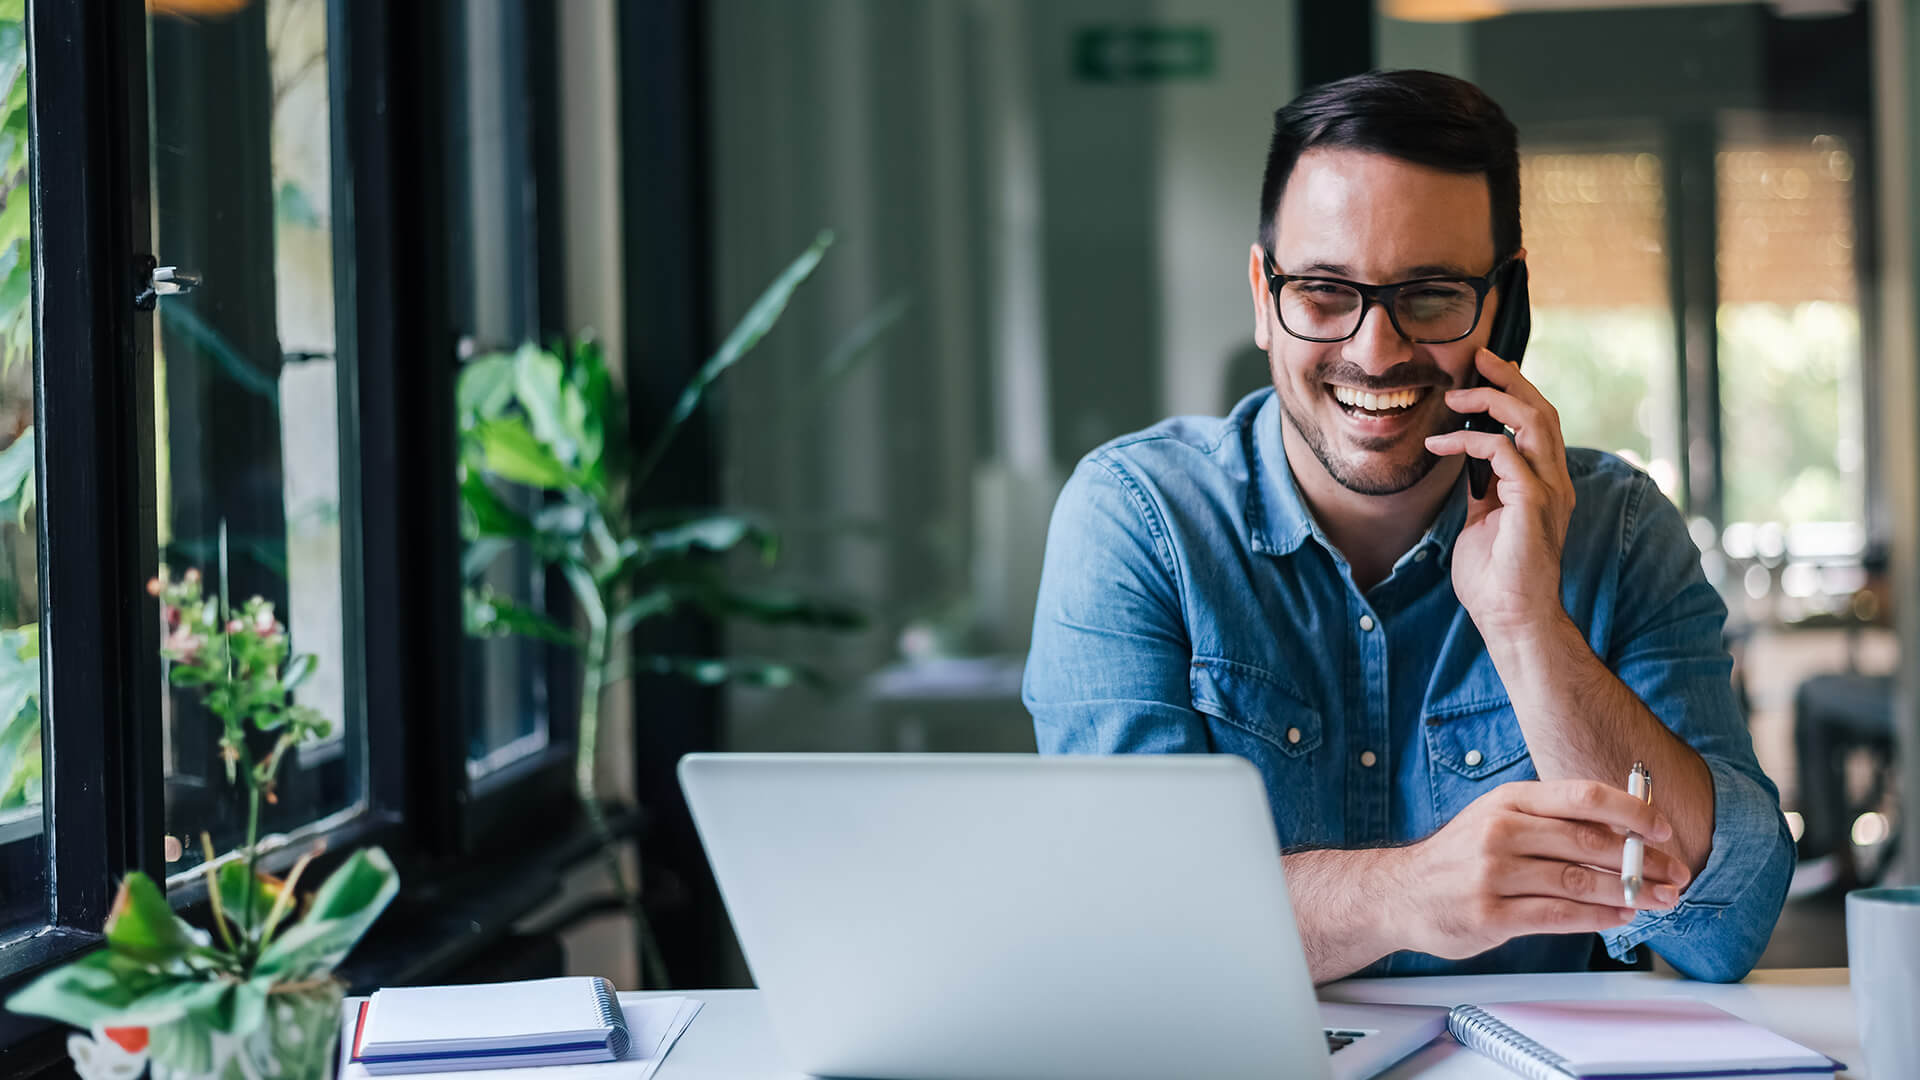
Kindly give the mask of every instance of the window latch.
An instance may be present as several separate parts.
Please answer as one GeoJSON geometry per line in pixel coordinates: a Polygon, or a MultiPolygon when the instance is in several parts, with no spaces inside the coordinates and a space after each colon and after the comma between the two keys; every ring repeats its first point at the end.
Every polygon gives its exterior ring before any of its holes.
{"type": "Polygon", "coordinates": [[[136,297],[134,302],[137,310],[153,311],[160,296],[187,294],[204,283],[200,273],[173,266],[159,266],[152,256],[141,256],[139,260],[136,297]]]}

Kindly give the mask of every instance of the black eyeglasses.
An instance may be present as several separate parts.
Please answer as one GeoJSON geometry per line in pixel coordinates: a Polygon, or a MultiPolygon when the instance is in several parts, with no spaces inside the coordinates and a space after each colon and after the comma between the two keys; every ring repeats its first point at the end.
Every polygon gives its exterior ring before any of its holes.
{"type": "Polygon", "coordinates": [[[1501,260],[1488,274],[1478,277],[1429,277],[1382,285],[1372,285],[1331,277],[1280,274],[1275,270],[1270,251],[1263,254],[1264,268],[1282,327],[1295,338],[1318,343],[1342,342],[1353,337],[1362,325],[1369,305],[1378,302],[1387,312],[1393,326],[1405,339],[1418,344],[1442,344],[1461,340],[1475,331],[1486,298],[1514,257],[1501,260]]]}

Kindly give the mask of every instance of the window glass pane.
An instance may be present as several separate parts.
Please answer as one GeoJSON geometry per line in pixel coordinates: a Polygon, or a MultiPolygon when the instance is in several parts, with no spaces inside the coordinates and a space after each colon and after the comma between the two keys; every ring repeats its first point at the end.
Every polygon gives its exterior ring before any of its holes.
{"type": "MultiPolygon", "coordinates": [[[[335,736],[303,749],[283,766],[274,801],[263,808],[263,835],[326,828],[358,807],[365,791],[363,722],[346,681],[340,480],[343,457],[339,413],[334,180],[343,164],[334,159],[326,0],[253,0],[229,16],[185,18],[156,14],[151,19],[154,240],[161,263],[200,273],[200,287],[160,301],[156,331],[156,393],[161,561],[178,571],[196,565],[237,602],[257,593],[276,604],[297,651],[316,654],[318,671],[295,695],[335,721],[335,736]]],[[[217,747],[218,727],[189,691],[169,691],[165,732],[167,855],[176,874],[200,862],[202,831],[223,851],[244,836],[244,805],[231,791],[217,747]]]]}
{"type": "Polygon", "coordinates": [[[27,55],[23,21],[0,17],[0,172],[0,927],[29,919],[36,922],[45,902],[46,864],[41,803],[43,759],[39,707],[37,532],[34,514],[32,317],[27,110],[27,55]]]}
{"type": "Polygon", "coordinates": [[[1728,523],[1782,525],[1799,538],[1789,549],[1836,545],[1848,554],[1859,551],[1864,494],[1860,319],[1854,248],[1854,158],[1844,141],[1830,134],[1804,138],[1732,143],[1717,154],[1720,378],[1728,523]]]}
{"type": "MultiPolygon", "coordinates": [[[[449,37],[455,44],[449,153],[450,200],[463,257],[453,266],[452,307],[468,358],[508,350],[540,336],[536,250],[532,214],[531,112],[528,108],[526,7],[510,0],[476,0],[451,10],[449,37]]],[[[469,776],[478,780],[544,749],[549,743],[549,664],[559,648],[517,635],[470,639],[465,662],[469,776]]],[[[537,612],[547,608],[546,577],[525,544],[495,556],[468,585],[537,612]]],[[[526,514],[538,510],[537,495],[517,486],[498,493],[526,514]]]]}
{"type": "Polygon", "coordinates": [[[1523,153],[1521,170],[1523,231],[1528,252],[1533,329],[1523,366],[1528,376],[1559,409],[1566,444],[1613,451],[1648,470],[1668,496],[1678,499],[1679,434],[1675,392],[1677,378],[1664,237],[1667,228],[1661,159],[1646,152],[1543,152],[1523,153]]]}

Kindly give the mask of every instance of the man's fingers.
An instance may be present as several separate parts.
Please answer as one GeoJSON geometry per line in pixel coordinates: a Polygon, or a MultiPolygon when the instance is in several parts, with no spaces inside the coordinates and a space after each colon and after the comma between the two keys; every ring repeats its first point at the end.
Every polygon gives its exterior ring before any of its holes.
{"type": "MultiPolygon", "coordinates": [[[[1521,484],[1530,482],[1540,483],[1539,478],[1520,450],[1505,435],[1463,430],[1427,436],[1424,444],[1430,452],[1442,457],[1458,454],[1489,461],[1495,474],[1501,481],[1521,484]]],[[[1514,501],[1503,495],[1502,503],[1514,501]]]]}
{"type": "Polygon", "coordinates": [[[1656,845],[1672,839],[1673,831],[1665,816],[1652,806],[1628,794],[1623,788],[1588,780],[1517,781],[1495,789],[1506,794],[1511,808],[1536,816],[1588,822],[1634,832],[1656,845]]]}
{"type": "Polygon", "coordinates": [[[1510,932],[1509,937],[1537,933],[1566,933],[1597,932],[1623,925],[1631,921],[1638,913],[1623,906],[1585,903],[1565,899],[1542,897],[1517,897],[1501,905],[1502,920],[1510,932]]]}
{"type": "Polygon", "coordinates": [[[1449,409],[1461,414],[1486,413],[1515,432],[1515,440],[1524,453],[1544,458],[1550,462],[1564,462],[1564,444],[1557,420],[1550,421],[1542,408],[1522,401],[1502,391],[1485,386],[1448,391],[1445,400],[1449,409]]]}
{"type": "MultiPolygon", "coordinates": [[[[1518,816],[1512,837],[1511,850],[1513,854],[1589,865],[1618,875],[1623,858],[1624,833],[1590,822],[1575,822],[1523,814],[1518,816]]],[[[1663,882],[1683,888],[1690,882],[1692,876],[1684,861],[1650,842],[1645,845],[1644,874],[1650,881],[1663,882]]]]}
{"type": "MultiPolygon", "coordinates": [[[[1617,871],[1609,871],[1560,860],[1539,858],[1521,858],[1510,861],[1496,887],[1502,895],[1511,897],[1526,896],[1564,899],[1591,905],[1620,907],[1625,905],[1623,885],[1617,871]]],[[[1678,901],[1678,889],[1672,884],[1654,883],[1635,898],[1637,907],[1662,910],[1672,907],[1678,901]]]]}
{"type": "Polygon", "coordinates": [[[1521,400],[1541,407],[1558,422],[1558,414],[1540,391],[1522,373],[1518,365],[1509,362],[1486,348],[1476,350],[1474,360],[1475,368],[1488,384],[1521,400]]]}

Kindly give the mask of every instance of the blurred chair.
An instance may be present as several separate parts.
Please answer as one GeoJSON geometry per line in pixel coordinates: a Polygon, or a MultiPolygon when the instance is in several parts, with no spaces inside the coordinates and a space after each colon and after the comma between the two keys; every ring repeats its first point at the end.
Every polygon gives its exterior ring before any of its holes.
{"type": "Polygon", "coordinates": [[[1873,867],[1857,866],[1850,826],[1860,815],[1879,808],[1896,783],[1894,737],[1894,676],[1861,674],[1858,670],[1857,628],[1887,620],[1885,560],[1869,558],[1869,584],[1854,597],[1855,626],[1848,632],[1847,671],[1810,676],[1795,689],[1793,718],[1803,832],[1798,849],[1803,860],[1831,858],[1835,865],[1834,883],[1843,888],[1876,881],[1898,846],[1897,837],[1888,836],[1873,867]],[[1854,752],[1866,752],[1872,764],[1866,792],[1855,798],[1849,791],[1847,761],[1854,752]]]}

